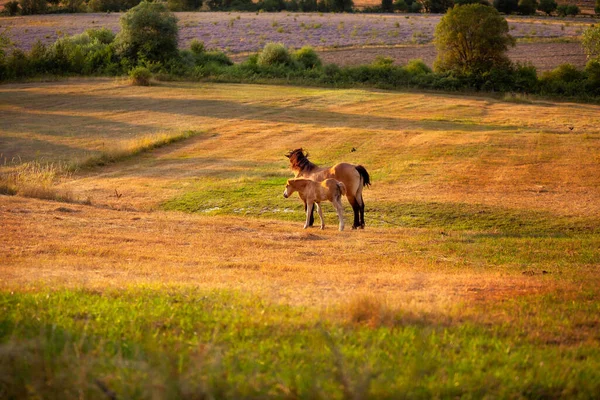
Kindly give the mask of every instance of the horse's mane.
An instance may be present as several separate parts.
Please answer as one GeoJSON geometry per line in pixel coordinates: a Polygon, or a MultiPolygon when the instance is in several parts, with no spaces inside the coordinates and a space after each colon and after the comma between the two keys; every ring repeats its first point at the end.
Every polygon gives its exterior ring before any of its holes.
{"type": "Polygon", "coordinates": [[[308,158],[309,155],[307,151],[305,154],[304,149],[300,148],[291,151],[285,156],[289,158],[292,170],[300,172],[310,172],[318,167],[317,165],[311,162],[308,158]]]}

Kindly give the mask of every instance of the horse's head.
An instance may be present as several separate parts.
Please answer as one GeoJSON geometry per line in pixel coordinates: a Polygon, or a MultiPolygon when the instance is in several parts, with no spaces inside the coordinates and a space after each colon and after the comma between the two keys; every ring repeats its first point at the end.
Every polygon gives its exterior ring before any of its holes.
{"type": "Polygon", "coordinates": [[[307,169],[310,170],[316,167],[315,165],[311,163],[308,159],[308,152],[305,152],[302,147],[294,150],[289,151],[285,156],[289,159],[292,170],[298,173],[303,170],[307,169]]]}
{"type": "Polygon", "coordinates": [[[291,194],[292,195],[295,190],[295,189],[292,183],[292,180],[288,180],[283,194],[284,198],[288,198],[291,194]]]}

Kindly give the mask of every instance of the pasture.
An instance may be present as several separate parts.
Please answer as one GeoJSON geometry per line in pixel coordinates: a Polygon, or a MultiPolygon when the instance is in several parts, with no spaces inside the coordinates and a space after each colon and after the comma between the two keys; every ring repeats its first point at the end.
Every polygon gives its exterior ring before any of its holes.
{"type": "MultiPolygon", "coordinates": [[[[0,397],[121,398],[415,398],[481,397],[524,398],[593,398],[600,389],[600,250],[600,107],[596,105],[442,94],[254,85],[162,82],[149,87],[133,87],[120,79],[75,79],[57,82],[0,85],[0,173],[19,191],[38,180],[44,191],[24,190],[24,195],[68,193],[69,203],[0,194],[0,308],[0,397]],[[300,146],[308,150],[312,161],[323,166],[342,161],[366,165],[374,185],[364,190],[366,229],[338,231],[334,208],[325,203],[326,229],[302,229],[304,214],[300,200],[281,196],[291,172],[284,153],[300,146]]],[[[351,222],[351,210],[344,198],[346,220],[351,222]]]]}

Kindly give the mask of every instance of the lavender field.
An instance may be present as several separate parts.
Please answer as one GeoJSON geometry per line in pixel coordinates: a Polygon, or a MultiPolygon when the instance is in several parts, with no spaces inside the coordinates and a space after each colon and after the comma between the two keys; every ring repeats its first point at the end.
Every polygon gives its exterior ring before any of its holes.
{"type": "MultiPolygon", "coordinates": [[[[176,13],[179,19],[181,48],[186,48],[193,39],[203,41],[207,48],[223,50],[230,55],[258,51],[268,42],[280,42],[291,48],[297,48],[307,45],[322,49],[333,48],[390,46],[428,43],[432,41],[435,27],[442,15],[428,14],[329,14],[307,13],[244,13],[212,12],[208,13],[176,13]]],[[[28,50],[38,40],[50,44],[60,36],[80,33],[89,28],[106,27],[118,33],[120,13],[101,14],[44,15],[21,17],[0,17],[0,31],[6,30],[17,48],[28,50]]],[[[518,39],[544,40],[549,39],[575,39],[593,22],[581,19],[510,17],[508,21],[512,35],[518,39]]]]}

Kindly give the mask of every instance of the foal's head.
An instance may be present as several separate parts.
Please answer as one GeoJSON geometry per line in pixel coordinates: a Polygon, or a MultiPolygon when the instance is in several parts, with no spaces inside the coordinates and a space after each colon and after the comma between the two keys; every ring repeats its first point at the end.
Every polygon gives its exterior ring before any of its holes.
{"type": "Polygon", "coordinates": [[[286,184],[286,186],[283,194],[284,198],[287,198],[293,194],[296,189],[293,184],[291,179],[289,179],[286,184]]]}

